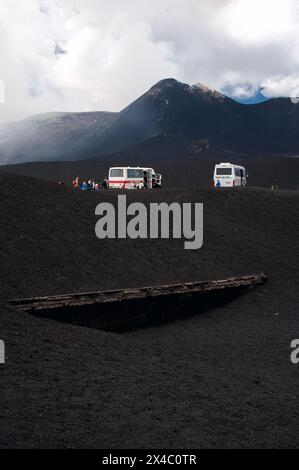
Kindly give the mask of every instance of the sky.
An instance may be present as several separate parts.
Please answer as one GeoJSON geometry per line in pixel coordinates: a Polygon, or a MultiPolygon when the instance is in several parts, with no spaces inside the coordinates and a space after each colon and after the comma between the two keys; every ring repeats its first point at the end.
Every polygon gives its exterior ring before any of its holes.
{"type": "Polygon", "coordinates": [[[103,0],[0,0],[0,122],[16,120],[35,114],[56,111],[119,111],[160,80],[169,77],[191,84],[201,83],[209,87],[223,92],[240,101],[251,103],[266,98],[282,96],[299,96],[299,2],[295,0],[207,0],[103,0]]]}

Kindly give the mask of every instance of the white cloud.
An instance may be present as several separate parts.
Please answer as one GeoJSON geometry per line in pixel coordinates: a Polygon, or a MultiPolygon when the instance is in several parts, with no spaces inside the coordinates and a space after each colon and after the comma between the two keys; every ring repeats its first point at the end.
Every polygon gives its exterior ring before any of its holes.
{"type": "Polygon", "coordinates": [[[259,46],[263,44],[283,39],[289,36],[289,33],[292,32],[293,20],[292,14],[296,8],[296,2],[293,0],[243,0],[239,1],[234,1],[225,6],[224,9],[227,19],[228,28],[232,36],[236,39],[241,41],[246,44],[258,44],[259,46]]]}
{"type": "Polygon", "coordinates": [[[262,86],[265,96],[290,95],[298,87],[299,65],[299,40],[297,32],[299,17],[299,9],[295,0],[192,0],[127,0],[39,0],[0,0],[0,41],[1,45],[0,78],[6,85],[6,103],[0,105],[0,121],[6,121],[41,112],[55,111],[120,110],[161,78],[172,77],[191,83],[200,82],[219,90],[229,87],[235,97],[248,97],[262,86]]]}
{"type": "Polygon", "coordinates": [[[234,83],[232,84],[228,83],[228,84],[224,89],[230,97],[238,99],[243,100],[254,97],[258,91],[259,91],[257,87],[250,85],[252,84],[240,83],[242,84],[234,83]]]}
{"type": "Polygon", "coordinates": [[[269,98],[280,96],[299,97],[299,73],[294,74],[285,76],[278,76],[270,77],[264,80],[262,84],[262,90],[264,95],[269,98]]]}

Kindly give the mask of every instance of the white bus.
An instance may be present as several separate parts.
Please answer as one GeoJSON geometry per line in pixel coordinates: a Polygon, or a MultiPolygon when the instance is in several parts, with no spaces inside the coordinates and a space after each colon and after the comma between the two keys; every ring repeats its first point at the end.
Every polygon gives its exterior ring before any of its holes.
{"type": "Polygon", "coordinates": [[[145,167],[113,167],[109,169],[109,188],[116,189],[142,189],[146,187],[146,173],[151,172],[153,183],[153,187],[161,187],[162,183],[162,176],[155,173],[154,169],[145,167]]]}
{"type": "Polygon", "coordinates": [[[231,187],[245,187],[247,184],[247,179],[248,175],[247,175],[245,167],[228,163],[222,163],[215,165],[213,184],[214,188],[231,187]]]}

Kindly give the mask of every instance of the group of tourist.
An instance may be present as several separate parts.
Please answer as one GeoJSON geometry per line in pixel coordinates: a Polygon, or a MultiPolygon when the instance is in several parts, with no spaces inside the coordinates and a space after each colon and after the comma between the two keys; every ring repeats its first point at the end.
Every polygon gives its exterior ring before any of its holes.
{"type": "Polygon", "coordinates": [[[84,180],[80,181],[80,177],[76,177],[73,181],[73,188],[75,189],[79,189],[83,191],[97,191],[103,189],[108,189],[109,184],[107,180],[105,180],[101,183],[96,181],[92,179],[84,180]]]}

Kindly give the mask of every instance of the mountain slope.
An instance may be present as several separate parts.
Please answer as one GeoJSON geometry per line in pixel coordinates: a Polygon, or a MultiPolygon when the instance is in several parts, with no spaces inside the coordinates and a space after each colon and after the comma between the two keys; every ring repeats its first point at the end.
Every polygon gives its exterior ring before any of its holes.
{"type": "Polygon", "coordinates": [[[207,138],[211,146],[232,151],[252,153],[299,152],[299,107],[286,98],[272,100],[254,105],[240,104],[229,98],[200,84],[191,86],[169,78],[159,82],[143,95],[119,113],[88,113],[48,114],[31,118],[0,128],[0,163],[14,163],[23,161],[76,160],[112,154],[143,143],[146,147],[148,140],[157,137],[166,137],[169,142],[182,137],[188,144],[191,140],[207,138]]]}
{"type": "Polygon", "coordinates": [[[299,152],[299,106],[287,98],[274,99],[254,105],[246,105],[238,103],[217,92],[200,85],[190,86],[172,79],[167,79],[158,83],[145,94],[121,112],[112,123],[100,132],[96,141],[90,142],[90,153],[96,155],[116,152],[143,142],[147,139],[159,136],[167,137],[169,141],[181,137],[188,141],[195,139],[207,138],[211,146],[235,151],[259,153],[282,152],[299,152]]]}
{"type": "Polygon", "coordinates": [[[0,126],[0,160],[2,164],[7,162],[38,161],[63,160],[69,160],[76,159],[78,155],[83,156],[85,142],[89,139],[90,133],[97,133],[111,123],[115,118],[117,114],[108,112],[92,112],[88,113],[50,113],[34,116],[21,121],[0,126]]]}
{"type": "Polygon", "coordinates": [[[112,153],[132,146],[159,135],[170,136],[181,135],[190,138],[206,137],[207,128],[213,127],[214,131],[219,132],[215,129],[216,119],[219,127],[220,122],[227,122],[227,115],[231,109],[237,107],[236,103],[224,96],[198,86],[190,86],[172,79],[160,81],[146,93],[131,104],[120,113],[110,126],[102,130],[96,142],[91,142],[90,151],[93,149],[99,153],[112,153]],[[207,126],[207,123],[211,123],[211,118],[214,124],[207,126]],[[93,144],[97,144],[97,150],[93,144]]]}

